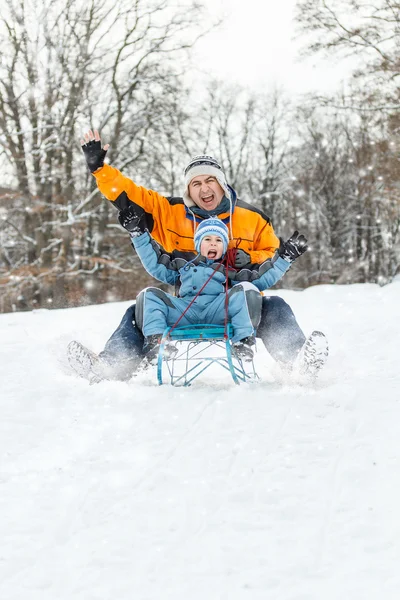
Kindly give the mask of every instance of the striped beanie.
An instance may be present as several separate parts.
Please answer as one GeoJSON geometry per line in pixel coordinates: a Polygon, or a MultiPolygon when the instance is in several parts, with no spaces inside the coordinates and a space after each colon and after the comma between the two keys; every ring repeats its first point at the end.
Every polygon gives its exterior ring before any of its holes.
{"type": "Polygon", "coordinates": [[[200,253],[200,247],[204,237],[209,235],[213,235],[221,237],[223,244],[223,253],[225,254],[227,250],[229,242],[229,235],[228,228],[221,219],[214,217],[210,217],[212,218],[205,219],[200,223],[195,233],[194,240],[196,251],[200,253]]]}
{"type": "Polygon", "coordinates": [[[184,172],[185,190],[183,196],[185,205],[189,207],[195,205],[195,203],[190,197],[188,187],[193,178],[200,175],[210,175],[216,178],[216,179],[223,190],[226,197],[231,201],[231,193],[227,183],[226,178],[221,166],[213,157],[205,155],[201,155],[193,157],[186,167],[184,172]]]}

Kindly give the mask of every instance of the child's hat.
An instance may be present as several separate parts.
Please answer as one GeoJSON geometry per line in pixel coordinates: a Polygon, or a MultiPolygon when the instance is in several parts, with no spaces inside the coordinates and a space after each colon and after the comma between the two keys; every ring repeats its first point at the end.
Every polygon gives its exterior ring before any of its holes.
{"type": "Polygon", "coordinates": [[[223,253],[225,254],[227,250],[229,242],[229,233],[227,227],[222,220],[216,217],[212,217],[203,220],[198,226],[194,236],[194,240],[196,251],[200,253],[200,248],[203,238],[209,235],[215,235],[221,237],[223,244],[223,253]]]}

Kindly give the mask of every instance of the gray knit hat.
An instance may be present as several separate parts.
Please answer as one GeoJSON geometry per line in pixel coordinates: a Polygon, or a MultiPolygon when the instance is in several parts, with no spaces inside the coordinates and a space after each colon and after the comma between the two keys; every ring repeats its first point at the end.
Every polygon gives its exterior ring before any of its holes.
{"type": "Polygon", "coordinates": [[[205,155],[200,155],[191,159],[184,172],[185,188],[183,195],[185,205],[189,207],[197,205],[190,197],[188,187],[191,180],[198,175],[210,175],[216,178],[216,179],[223,190],[226,197],[231,201],[231,194],[227,183],[226,178],[221,166],[213,157],[205,155]]]}

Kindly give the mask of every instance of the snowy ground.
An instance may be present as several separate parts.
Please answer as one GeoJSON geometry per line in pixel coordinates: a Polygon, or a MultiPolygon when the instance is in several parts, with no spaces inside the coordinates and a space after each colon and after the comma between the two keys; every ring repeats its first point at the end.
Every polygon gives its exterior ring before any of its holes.
{"type": "Polygon", "coordinates": [[[265,363],[265,380],[260,386],[203,383],[190,389],[161,388],[146,382],[129,384],[109,382],[91,386],[67,373],[63,353],[69,340],[76,339],[99,351],[129,303],[113,304],[69,310],[0,315],[0,596],[1,600],[396,600],[400,597],[400,380],[399,357],[400,323],[400,280],[383,288],[374,285],[322,286],[299,292],[279,293],[291,304],[305,332],[320,328],[330,337],[331,357],[316,389],[277,385],[271,375],[272,360],[261,350],[257,359],[265,363]]]}

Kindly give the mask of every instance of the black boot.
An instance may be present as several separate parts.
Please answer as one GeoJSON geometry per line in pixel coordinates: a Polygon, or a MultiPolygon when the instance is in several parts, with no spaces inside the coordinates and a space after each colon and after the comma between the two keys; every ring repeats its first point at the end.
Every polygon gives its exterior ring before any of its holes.
{"type": "MultiPolygon", "coordinates": [[[[144,338],[143,353],[145,357],[145,361],[149,364],[156,364],[158,359],[159,350],[162,338],[162,334],[154,334],[144,338]]],[[[174,344],[166,342],[164,346],[163,355],[165,359],[173,358],[178,351],[174,344]]]]}
{"type": "Polygon", "coordinates": [[[254,356],[254,352],[252,347],[255,346],[255,340],[254,336],[249,336],[243,339],[236,342],[232,343],[232,349],[235,357],[241,360],[248,362],[252,361],[254,356]]]}
{"type": "Polygon", "coordinates": [[[155,362],[158,355],[160,345],[162,337],[162,334],[156,334],[145,337],[144,340],[143,349],[143,353],[147,361],[147,362],[151,363],[155,362]]]}

